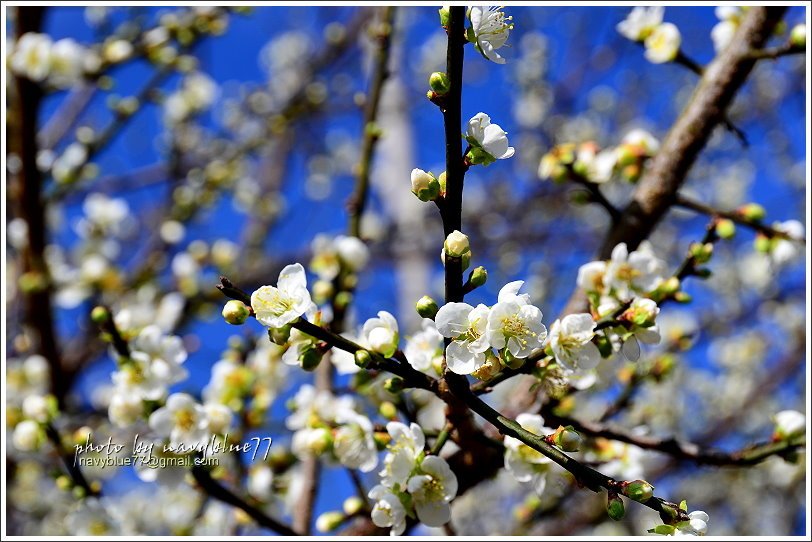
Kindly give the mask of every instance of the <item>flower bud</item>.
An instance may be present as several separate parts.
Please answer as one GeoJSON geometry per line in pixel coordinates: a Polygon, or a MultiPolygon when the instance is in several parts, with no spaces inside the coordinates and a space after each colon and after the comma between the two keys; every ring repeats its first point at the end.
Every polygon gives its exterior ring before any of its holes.
{"type": "Polygon", "coordinates": [[[580,434],[571,426],[567,426],[565,427],[561,427],[554,433],[553,440],[554,444],[566,452],[574,452],[579,450],[582,440],[580,434]]]}
{"type": "Polygon", "coordinates": [[[372,362],[372,357],[370,353],[366,350],[361,349],[356,351],[354,355],[355,364],[359,367],[363,369],[368,367],[372,362]]]}
{"type": "Polygon", "coordinates": [[[718,236],[722,239],[730,239],[735,235],[736,229],[735,223],[729,219],[722,219],[717,222],[715,231],[718,236]]]}
{"type": "Polygon", "coordinates": [[[739,208],[737,212],[744,218],[749,221],[756,222],[763,220],[766,216],[766,212],[764,208],[760,205],[756,203],[749,203],[739,208]]]}
{"type": "Polygon", "coordinates": [[[513,355],[506,347],[502,353],[502,358],[506,366],[511,369],[516,370],[520,368],[525,364],[526,358],[518,358],[513,355]]]}
{"type": "Polygon", "coordinates": [[[225,305],[222,311],[222,316],[228,324],[235,325],[241,325],[245,323],[250,313],[247,306],[242,301],[236,300],[230,300],[225,305]]]}
{"type": "Polygon", "coordinates": [[[624,143],[616,147],[617,166],[623,168],[637,163],[644,151],[641,146],[629,143],[624,143]]]}
{"type": "Polygon", "coordinates": [[[447,182],[447,175],[445,171],[443,171],[437,178],[440,185],[440,190],[441,194],[445,194],[446,190],[447,182]]]}
{"type": "Polygon", "coordinates": [[[106,323],[110,318],[110,314],[107,308],[102,306],[97,306],[92,309],[90,317],[95,324],[100,325],[106,323]]]}
{"type": "Polygon", "coordinates": [[[470,253],[470,247],[469,238],[464,234],[457,230],[455,230],[447,236],[444,245],[444,251],[449,256],[458,258],[462,258],[465,253],[470,253]]]}
{"type": "Polygon", "coordinates": [[[798,411],[790,410],[786,410],[778,413],[774,416],[775,428],[774,435],[779,439],[785,440],[798,436],[803,435],[806,427],[806,420],[804,415],[798,411]]]}
{"type": "Polygon", "coordinates": [[[801,49],[805,48],[806,44],[806,24],[798,24],[791,29],[790,36],[790,42],[793,47],[801,49]]]}
{"type": "Polygon", "coordinates": [[[72,489],[73,483],[69,476],[65,475],[61,475],[56,478],[55,484],[57,488],[63,491],[68,491],[72,489]]]}
{"type": "Polygon", "coordinates": [[[659,288],[663,294],[668,296],[676,294],[679,290],[681,285],[680,279],[674,276],[670,277],[661,284],[659,288]]]}
{"type": "Polygon", "coordinates": [[[343,509],[344,513],[348,516],[353,516],[359,513],[363,510],[364,506],[364,501],[357,496],[353,496],[346,499],[343,503],[343,509]]]}
{"type": "Polygon", "coordinates": [[[450,80],[447,74],[443,72],[433,72],[429,78],[429,83],[430,87],[437,95],[441,96],[447,94],[450,89],[450,80]]]}
{"type": "Polygon", "coordinates": [[[480,287],[486,283],[488,275],[487,270],[483,266],[479,266],[471,272],[468,280],[471,286],[474,288],[480,287]]]}
{"type": "Polygon", "coordinates": [[[289,324],[279,328],[268,328],[268,334],[269,338],[273,343],[281,346],[285,345],[288,341],[290,337],[292,327],[289,324]]]}
{"type": "Polygon", "coordinates": [[[383,449],[389,444],[391,440],[391,436],[386,432],[376,432],[373,434],[373,438],[379,450],[383,449]]]}
{"type": "Polygon", "coordinates": [[[388,401],[383,401],[379,407],[379,411],[380,415],[387,419],[391,420],[395,420],[397,417],[397,407],[392,403],[388,401]]]}
{"type": "Polygon", "coordinates": [[[620,497],[615,493],[609,493],[608,498],[607,508],[607,512],[610,518],[616,521],[620,520],[624,517],[625,513],[624,503],[620,497]]]}
{"type": "Polygon", "coordinates": [[[660,310],[657,304],[653,300],[645,298],[635,298],[630,307],[621,315],[621,319],[631,322],[637,326],[644,327],[650,327],[655,324],[656,318],[660,310]]]}
{"type": "Polygon", "coordinates": [[[333,294],[335,289],[331,281],[323,280],[317,280],[313,286],[313,299],[318,301],[323,302],[329,299],[333,294]]]}
{"type": "Polygon", "coordinates": [[[435,200],[439,196],[440,190],[440,185],[438,180],[430,173],[418,168],[414,168],[411,173],[411,180],[412,192],[422,201],[426,202],[435,200]]]}
{"type": "Polygon", "coordinates": [[[321,514],[316,521],[316,529],[321,532],[326,533],[334,530],[340,526],[345,519],[344,513],[337,511],[329,511],[321,514]]]}
{"type": "Polygon", "coordinates": [[[384,389],[389,392],[393,394],[398,394],[403,391],[404,387],[404,380],[399,377],[392,377],[384,381],[384,389]]]}
{"type": "Polygon", "coordinates": [[[323,352],[312,343],[310,343],[301,347],[299,354],[299,361],[302,367],[306,371],[312,371],[316,369],[322,360],[323,352]]]}
{"type": "Polygon", "coordinates": [[[416,310],[419,315],[424,318],[434,319],[439,309],[439,308],[435,300],[427,295],[420,298],[416,304],[416,310]]]}
{"type": "Polygon", "coordinates": [[[438,11],[440,19],[441,26],[445,28],[448,27],[450,18],[450,11],[449,6],[442,6],[438,11]]]}
{"type": "Polygon", "coordinates": [[[757,234],[754,240],[754,247],[756,251],[763,253],[769,253],[772,247],[772,243],[771,239],[766,236],[761,234],[757,234]]]}
{"type": "Polygon", "coordinates": [[[689,249],[689,253],[695,262],[700,264],[708,262],[711,258],[714,248],[712,243],[692,243],[689,249]]]}
{"type": "Polygon", "coordinates": [[[653,497],[653,486],[644,480],[636,480],[627,483],[623,489],[623,494],[633,500],[642,503],[647,501],[653,497]]]}
{"type": "Polygon", "coordinates": [[[469,150],[465,157],[467,161],[470,165],[488,165],[495,161],[493,157],[481,147],[474,147],[469,150]]]}
{"type": "Polygon", "coordinates": [[[673,297],[675,301],[679,302],[680,303],[690,303],[693,299],[691,295],[686,292],[682,291],[680,291],[675,293],[673,297]]]}

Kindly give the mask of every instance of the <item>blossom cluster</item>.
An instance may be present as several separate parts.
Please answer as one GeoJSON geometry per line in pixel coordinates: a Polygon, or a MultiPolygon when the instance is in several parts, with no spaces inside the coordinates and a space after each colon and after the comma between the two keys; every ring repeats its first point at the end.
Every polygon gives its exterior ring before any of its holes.
{"type": "Polygon", "coordinates": [[[384,459],[384,469],[381,473],[381,483],[370,490],[369,497],[375,502],[372,512],[372,522],[379,527],[391,527],[391,535],[401,535],[405,530],[407,517],[415,517],[428,526],[439,527],[450,521],[451,513],[449,504],[456,495],[458,488],[457,478],[444,459],[435,455],[427,455],[425,451],[425,437],[420,426],[414,423],[409,426],[394,421],[387,424],[386,428],[391,440],[387,447],[388,452],[384,459]]]}
{"type": "Polygon", "coordinates": [[[626,38],[636,42],[642,42],[645,47],[645,56],[651,63],[664,63],[673,61],[679,53],[681,42],[681,35],[678,28],[672,23],[663,22],[664,7],[660,6],[652,7],[637,6],[631,11],[625,20],[617,24],[617,30],[626,38]]]}

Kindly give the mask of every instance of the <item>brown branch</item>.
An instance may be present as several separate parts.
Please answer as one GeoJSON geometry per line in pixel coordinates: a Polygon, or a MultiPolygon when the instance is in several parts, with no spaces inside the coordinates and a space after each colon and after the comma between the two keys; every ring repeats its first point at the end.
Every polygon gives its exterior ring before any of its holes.
{"type": "Polygon", "coordinates": [[[774,60],[784,56],[796,54],[805,54],[805,47],[798,47],[789,42],[786,43],[776,47],[760,49],[753,49],[750,53],[750,58],[757,60],[771,59],[774,60]]]}
{"type": "Polygon", "coordinates": [[[591,437],[600,437],[634,445],[642,449],[657,451],[681,460],[686,460],[700,465],[733,466],[740,467],[754,465],[774,455],[785,455],[805,446],[805,436],[801,436],[790,440],[759,443],[731,453],[709,449],[705,449],[696,444],[672,438],[663,439],[654,437],[637,435],[600,423],[579,420],[571,417],[557,415],[551,410],[544,410],[543,415],[546,422],[556,425],[571,425],[575,430],[591,437]]]}
{"type": "Polygon", "coordinates": [[[770,238],[779,238],[801,243],[805,243],[805,238],[796,238],[791,236],[785,232],[778,230],[759,221],[750,220],[740,213],[736,211],[726,211],[718,209],[681,194],[677,194],[674,205],[695,211],[709,216],[728,219],[736,223],[754,230],[770,238]]]}

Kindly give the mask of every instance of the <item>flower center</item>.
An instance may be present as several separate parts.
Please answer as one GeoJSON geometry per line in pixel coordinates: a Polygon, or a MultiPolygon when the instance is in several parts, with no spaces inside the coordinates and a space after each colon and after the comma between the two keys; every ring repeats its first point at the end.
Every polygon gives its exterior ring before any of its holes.
{"type": "Polygon", "coordinates": [[[632,266],[626,263],[620,265],[617,271],[617,276],[620,280],[629,281],[629,282],[638,277],[642,274],[639,270],[632,266]]]}
{"type": "Polygon", "coordinates": [[[527,343],[526,337],[534,337],[537,335],[528,328],[524,320],[517,315],[512,315],[503,317],[501,321],[503,334],[507,337],[517,339],[524,347],[527,343]]]}
{"type": "Polygon", "coordinates": [[[185,431],[189,431],[194,427],[195,423],[195,417],[192,411],[188,409],[182,409],[175,413],[175,420],[176,426],[185,431]]]}

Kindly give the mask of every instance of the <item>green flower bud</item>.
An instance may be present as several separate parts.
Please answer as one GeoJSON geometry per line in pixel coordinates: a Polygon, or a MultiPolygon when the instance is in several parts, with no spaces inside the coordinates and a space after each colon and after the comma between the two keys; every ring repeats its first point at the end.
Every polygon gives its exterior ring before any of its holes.
{"type": "Polygon", "coordinates": [[[397,417],[397,407],[393,403],[388,401],[383,401],[379,407],[379,411],[380,415],[387,419],[391,420],[395,420],[397,417]]]}
{"type": "Polygon", "coordinates": [[[653,497],[654,486],[643,480],[636,480],[627,483],[623,489],[623,494],[632,500],[643,503],[647,501],[653,497]]]}
{"type": "Polygon", "coordinates": [[[790,42],[793,47],[801,49],[805,48],[806,44],[806,24],[798,24],[791,29],[790,36],[790,42]]]}
{"type": "Polygon", "coordinates": [[[675,301],[679,302],[680,303],[690,303],[692,300],[692,296],[684,291],[680,291],[675,293],[673,297],[675,301]]]}
{"type": "Polygon", "coordinates": [[[343,504],[343,509],[344,513],[348,516],[353,516],[361,512],[365,505],[363,501],[358,496],[354,496],[346,499],[343,504]]]}
{"type": "Polygon", "coordinates": [[[361,349],[356,351],[354,355],[355,363],[358,367],[363,368],[367,368],[372,362],[372,357],[370,353],[366,350],[361,349]]]}
{"type": "Polygon", "coordinates": [[[436,94],[441,96],[447,94],[450,89],[450,80],[447,74],[443,72],[433,72],[429,78],[429,83],[430,87],[436,94]]]}
{"type": "Polygon", "coordinates": [[[345,515],[341,512],[337,511],[329,511],[321,514],[316,521],[316,529],[321,532],[326,533],[334,530],[340,526],[345,519],[345,515]]]}
{"type": "Polygon", "coordinates": [[[419,315],[424,318],[434,319],[439,309],[439,308],[435,300],[427,295],[420,298],[416,304],[416,310],[419,315]]]}
{"type": "Polygon", "coordinates": [[[679,291],[681,284],[680,279],[674,276],[667,278],[660,286],[659,289],[663,294],[668,296],[673,295],[679,291]]]}
{"type": "Polygon", "coordinates": [[[447,175],[445,171],[443,171],[437,178],[440,185],[440,188],[441,194],[445,194],[446,190],[447,182],[447,175]]]}
{"type": "Polygon", "coordinates": [[[289,340],[292,327],[288,324],[280,328],[269,328],[268,333],[269,339],[274,343],[281,346],[287,344],[288,340],[289,340]]]}
{"type": "Polygon", "coordinates": [[[729,219],[722,219],[717,222],[715,231],[718,236],[722,239],[731,239],[735,235],[736,229],[735,223],[729,219]]]}
{"type": "Polygon", "coordinates": [[[760,205],[756,203],[749,203],[739,208],[737,212],[744,218],[749,221],[757,222],[763,220],[766,216],[766,212],[764,208],[760,205]]]}
{"type": "Polygon", "coordinates": [[[230,300],[225,305],[222,311],[222,316],[228,324],[235,325],[240,325],[244,324],[249,316],[250,312],[247,306],[242,301],[236,300],[230,300]]]}
{"type": "Polygon", "coordinates": [[[334,303],[336,308],[340,308],[342,309],[347,307],[352,302],[353,296],[350,292],[342,291],[337,294],[335,298],[334,303]]]}
{"type": "Polygon", "coordinates": [[[617,494],[613,493],[609,493],[607,507],[607,512],[610,518],[616,521],[620,520],[624,517],[625,513],[624,503],[621,498],[617,494]]]}
{"type": "Polygon", "coordinates": [[[554,433],[553,440],[554,444],[566,452],[574,452],[579,450],[582,440],[580,434],[571,426],[567,426],[565,427],[561,427],[554,433]]]}
{"type": "Polygon", "coordinates": [[[91,319],[95,324],[100,325],[108,322],[110,318],[110,314],[107,308],[102,306],[95,306],[92,311],[90,315],[91,319]]]}
{"type": "Polygon", "coordinates": [[[299,361],[302,367],[306,371],[312,371],[316,369],[322,360],[323,353],[315,344],[309,343],[300,348],[299,361]]]}
{"type": "Polygon", "coordinates": [[[401,378],[396,376],[388,379],[384,382],[384,389],[389,392],[393,394],[398,394],[403,391],[404,387],[404,380],[401,378]]]}
{"type": "Polygon", "coordinates": [[[471,272],[468,280],[472,287],[475,288],[479,287],[485,284],[487,280],[488,276],[487,270],[483,266],[479,266],[471,272]]]}
{"type": "Polygon", "coordinates": [[[772,248],[772,240],[766,236],[758,234],[754,241],[754,247],[756,251],[763,253],[769,253],[772,248]]]}
{"type": "Polygon", "coordinates": [[[516,358],[509,350],[505,349],[502,353],[502,358],[506,366],[510,368],[515,370],[521,368],[524,364],[527,358],[516,358]]]}
{"type": "Polygon", "coordinates": [[[713,243],[692,243],[689,249],[689,253],[694,260],[695,263],[705,263],[709,261],[713,253],[713,243]]]}

